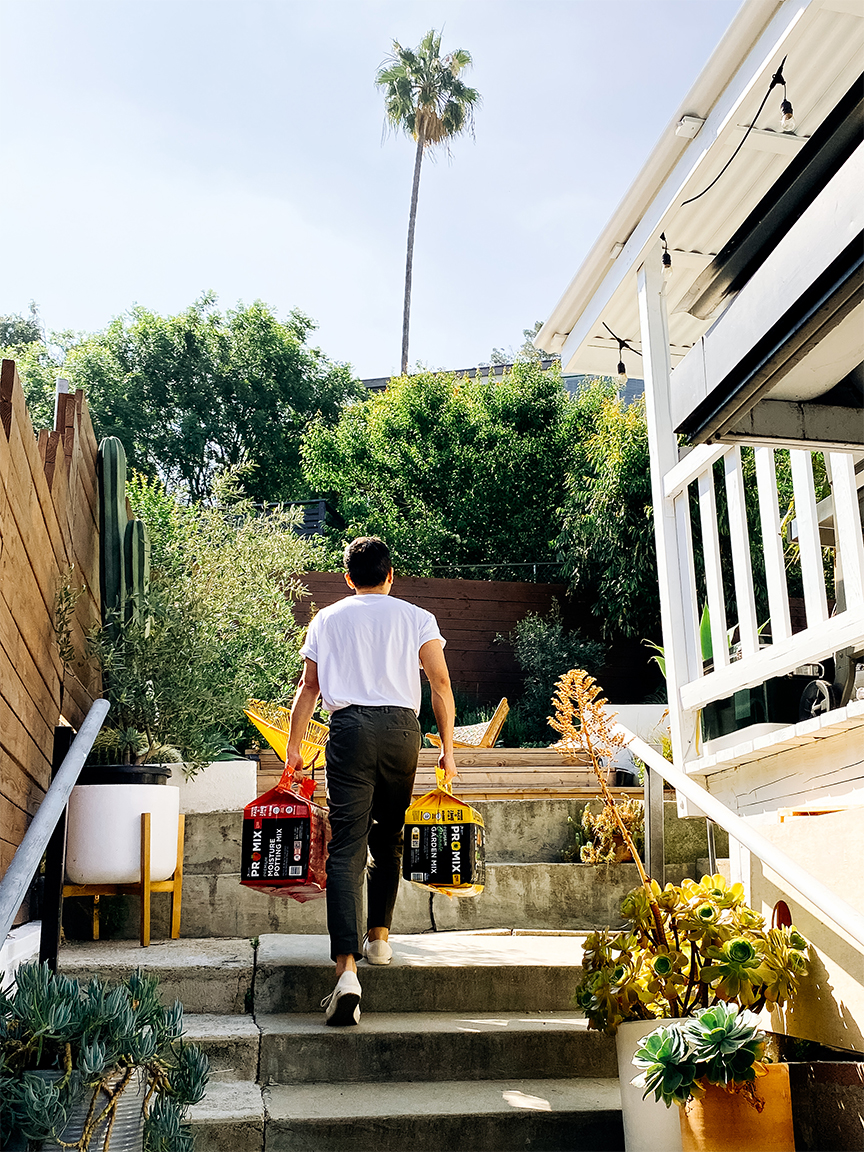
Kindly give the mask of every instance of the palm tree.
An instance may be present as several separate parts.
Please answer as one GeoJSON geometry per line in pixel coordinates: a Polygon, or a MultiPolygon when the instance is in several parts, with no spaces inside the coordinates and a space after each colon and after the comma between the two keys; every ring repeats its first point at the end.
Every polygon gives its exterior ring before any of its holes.
{"type": "Polygon", "coordinates": [[[473,131],[473,114],[480,101],[479,93],[463,83],[459,74],[473,63],[470,54],[461,48],[441,57],[441,35],[433,29],[427,33],[416,50],[404,48],[394,39],[392,53],[377,72],[375,84],[384,90],[387,123],[395,130],[403,130],[416,141],[416,148],[408,234],[403,320],[401,372],[407,374],[410,306],[414,239],[421,164],[425,150],[441,144],[447,145],[450,140],[465,131],[473,131]]]}

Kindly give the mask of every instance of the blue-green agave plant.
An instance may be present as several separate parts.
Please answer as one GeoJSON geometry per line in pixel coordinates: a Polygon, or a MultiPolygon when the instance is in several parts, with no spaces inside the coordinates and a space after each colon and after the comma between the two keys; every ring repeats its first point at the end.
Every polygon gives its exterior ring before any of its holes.
{"type": "Polygon", "coordinates": [[[763,1070],[761,1059],[764,1048],[764,1037],[758,1032],[758,1018],[754,1013],[721,1003],[697,1012],[693,1017],[659,1028],[644,1038],[633,1059],[633,1063],[641,1072],[631,1083],[644,1088],[643,1099],[652,1093],[656,1101],[662,1100],[668,1108],[673,1103],[684,1105],[690,1099],[703,1095],[707,1084],[749,1088],[763,1070]]]}

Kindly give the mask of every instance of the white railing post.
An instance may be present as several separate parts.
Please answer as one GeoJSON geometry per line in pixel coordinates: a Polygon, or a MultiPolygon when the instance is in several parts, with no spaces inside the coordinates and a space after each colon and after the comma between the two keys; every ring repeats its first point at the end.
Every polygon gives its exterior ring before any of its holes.
{"type": "Polygon", "coordinates": [[[729,662],[727,638],[727,623],[718,528],[716,500],[712,463],[698,478],[699,501],[708,608],[710,617],[714,667],[726,667],[729,662]]]}
{"type": "Polygon", "coordinates": [[[759,649],[758,626],[756,616],[750,549],[750,536],[747,518],[743,473],[740,447],[736,444],[724,458],[731,549],[741,650],[743,656],[755,655],[759,649]]]}
{"type": "Polygon", "coordinates": [[[805,605],[807,629],[812,628],[828,619],[827,601],[813,477],[811,452],[794,448],[790,453],[790,457],[805,605]]]}
{"type": "MultiPolygon", "coordinates": [[[[663,293],[661,245],[658,241],[639,270],[637,279],[651,474],[655,535],[673,755],[679,763],[684,763],[696,742],[696,715],[683,710],[680,697],[680,686],[697,677],[701,671],[701,656],[698,652],[698,631],[694,634],[695,605],[693,601],[692,556],[682,556],[679,528],[684,516],[675,507],[675,497],[666,498],[663,479],[678,463],[677,439],[672,428],[670,397],[671,366],[666,309],[663,293]]],[[[687,489],[681,495],[686,512],[687,489]]]]}
{"type": "Polygon", "coordinates": [[[784,544],[781,534],[774,448],[757,446],[754,451],[767,588],[769,604],[772,644],[788,639],[792,635],[784,555],[784,544]]]}

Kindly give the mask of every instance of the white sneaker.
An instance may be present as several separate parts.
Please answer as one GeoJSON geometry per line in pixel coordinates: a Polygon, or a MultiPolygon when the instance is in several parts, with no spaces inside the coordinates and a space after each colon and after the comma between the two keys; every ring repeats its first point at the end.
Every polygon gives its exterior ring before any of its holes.
{"type": "Polygon", "coordinates": [[[336,1026],[354,1025],[359,1023],[361,1013],[359,1005],[361,994],[361,987],[356,973],[349,970],[343,973],[338,980],[334,992],[322,1000],[321,1005],[325,1010],[325,1024],[336,1026]]]}
{"type": "Polygon", "coordinates": [[[364,944],[364,956],[368,963],[375,965],[384,965],[389,964],[392,958],[392,949],[388,942],[384,940],[369,940],[367,939],[364,944]]]}

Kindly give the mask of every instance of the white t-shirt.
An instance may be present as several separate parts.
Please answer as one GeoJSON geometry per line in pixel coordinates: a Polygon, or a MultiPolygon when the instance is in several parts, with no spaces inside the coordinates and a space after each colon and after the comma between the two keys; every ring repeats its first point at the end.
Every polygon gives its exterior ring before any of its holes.
{"type": "Polygon", "coordinates": [[[445,643],[433,614],[415,605],[387,594],[367,593],[351,595],[321,610],[310,623],[300,655],[316,662],[322,699],[326,710],[333,712],[350,705],[407,707],[419,713],[421,701],[419,650],[427,641],[437,639],[445,643]]]}

